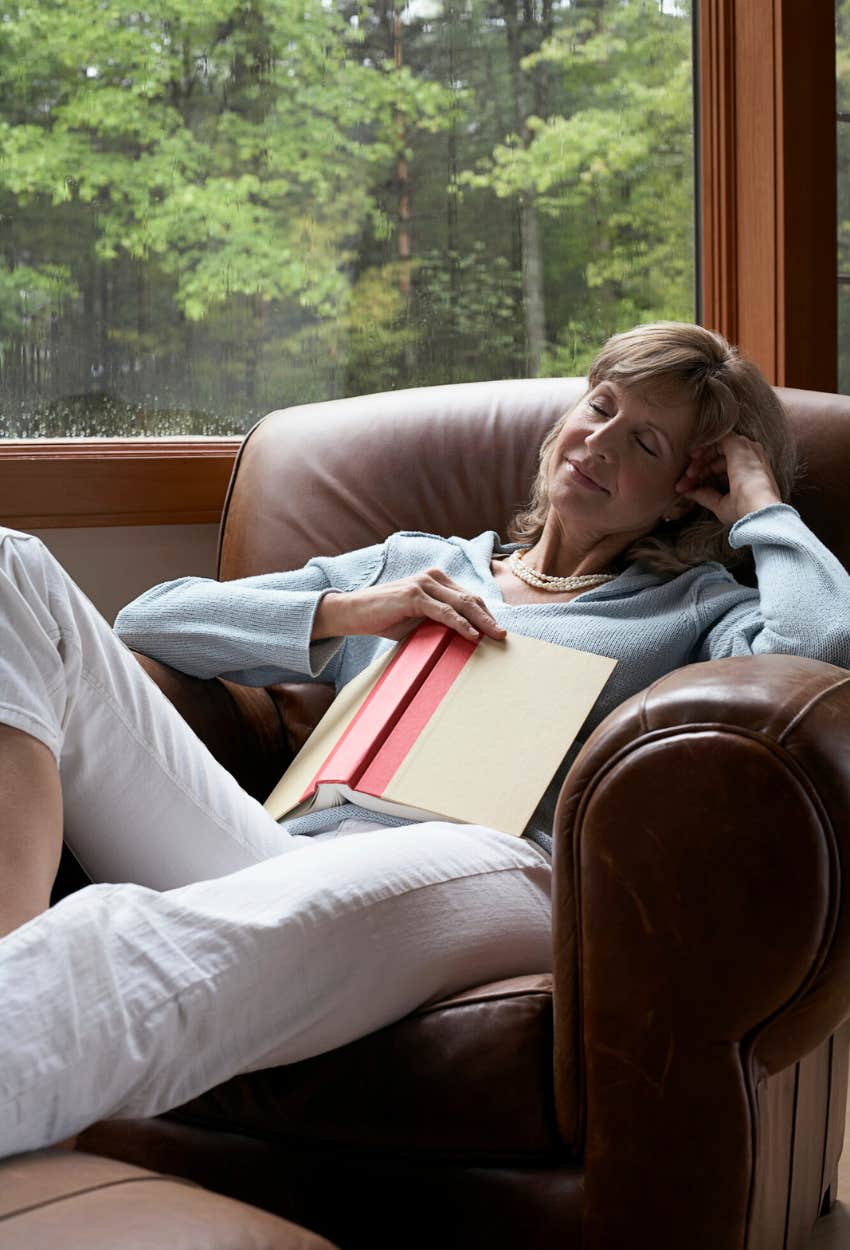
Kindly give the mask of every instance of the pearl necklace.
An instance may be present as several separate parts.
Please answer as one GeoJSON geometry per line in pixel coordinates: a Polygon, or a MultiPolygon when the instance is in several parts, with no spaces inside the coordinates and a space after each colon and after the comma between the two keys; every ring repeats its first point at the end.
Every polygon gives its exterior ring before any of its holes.
{"type": "Polygon", "coordinates": [[[522,553],[518,548],[510,556],[507,563],[513,573],[522,580],[535,588],[553,593],[578,589],[588,589],[616,579],[619,574],[595,574],[560,577],[539,572],[522,563],[522,553]]]}

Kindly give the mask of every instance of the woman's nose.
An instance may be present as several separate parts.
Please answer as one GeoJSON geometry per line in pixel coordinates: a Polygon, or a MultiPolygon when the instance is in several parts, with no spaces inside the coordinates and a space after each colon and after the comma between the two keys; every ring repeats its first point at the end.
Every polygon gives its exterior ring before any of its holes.
{"type": "Polygon", "coordinates": [[[605,425],[592,430],[585,438],[586,447],[594,454],[608,460],[613,450],[616,433],[612,431],[610,425],[605,425]]]}

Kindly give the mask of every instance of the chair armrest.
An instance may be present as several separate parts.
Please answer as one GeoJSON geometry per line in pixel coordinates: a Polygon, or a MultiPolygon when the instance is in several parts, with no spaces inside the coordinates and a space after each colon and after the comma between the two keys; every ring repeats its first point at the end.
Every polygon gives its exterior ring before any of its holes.
{"type": "Polygon", "coordinates": [[[565,782],[556,811],[554,865],[554,982],[556,1097],[563,1132],[575,1132],[586,1115],[586,1243],[588,1249],[627,1244],[633,1249],[673,1247],[687,1227],[689,1250],[743,1246],[757,1145],[756,1086],[827,1039],[850,1012],[850,907],[842,884],[850,856],[850,674],[832,665],[794,657],[757,656],[693,665],[669,675],[619,707],[590,737],[565,782]]]}

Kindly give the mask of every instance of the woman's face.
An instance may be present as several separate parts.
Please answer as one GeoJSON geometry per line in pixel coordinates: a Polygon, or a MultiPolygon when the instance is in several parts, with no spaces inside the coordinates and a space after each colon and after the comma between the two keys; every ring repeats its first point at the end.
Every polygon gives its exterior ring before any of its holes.
{"type": "MultiPolygon", "coordinates": [[[[678,401],[649,403],[639,395],[607,380],[594,387],[567,419],[559,435],[550,467],[549,482],[550,505],[563,520],[587,529],[592,535],[621,534],[632,540],[653,530],[663,515],[677,514],[675,485],[690,461],[689,453],[695,437],[696,415],[692,405],[678,401]]],[[[684,500],[677,512],[688,510],[684,500]]]]}

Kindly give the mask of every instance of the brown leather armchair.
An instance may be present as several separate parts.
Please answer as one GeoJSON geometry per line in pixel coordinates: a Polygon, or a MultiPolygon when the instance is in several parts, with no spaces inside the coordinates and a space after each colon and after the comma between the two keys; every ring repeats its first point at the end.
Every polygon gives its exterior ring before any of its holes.
{"type": "MultiPolygon", "coordinates": [[[[556,815],[553,972],[472,988],[342,1049],[292,1066],[234,1080],[164,1118],[100,1124],[83,1136],[85,1148],[186,1177],[306,1224],[349,1250],[420,1250],[442,1247],[541,1250],[803,1250],[823,1202],[829,1203],[844,1133],[850,1000],[850,907],[842,890],[850,852],[850,673],[816,661],[770,655],[689,666],[623,704],[591,735],[565,783],[556,815]]],[[[528,493],[544,431],[582,390],[581,378],[462,384],[346,399],[289,409],[267,416],[246,437],[234,469],[220,530],[219,577],[227,579],[301,565],[307,558],[368,545],[401,528],[470,536],[490,527],[499,532],[528,493]]],[[[329,699],[329,690],[303,686],[256,690],[189,678],[143,658],[142,663],[246,789],[263,799],[329,699]]],[[[846,563],[850,557],[850,398],[785,390],[809,470],[794,501],[809,524],[846,563]]]]}

